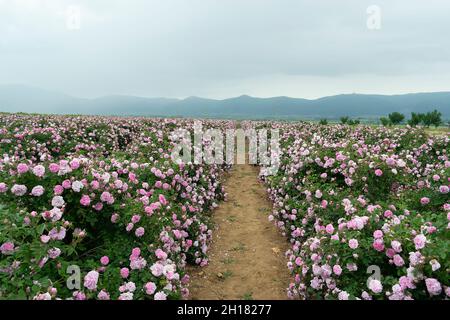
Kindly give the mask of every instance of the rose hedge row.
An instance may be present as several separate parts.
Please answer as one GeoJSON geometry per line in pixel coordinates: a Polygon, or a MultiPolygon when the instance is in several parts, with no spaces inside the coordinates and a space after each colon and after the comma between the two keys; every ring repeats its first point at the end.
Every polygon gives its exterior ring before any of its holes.
{"type": "Polygon", "coordinates": [[[391,129],[363,126],[353,127],[338,125],[325,126],[301,123],[246,123],[246,127],[271,127],[281,129],[282,165],[277,175],[262,179],[267,183],[269,196],[275,205],[270,218],[291,242],[291,249],[286,253],[289,260],[288,267],[294,276],[288,290],[290,297],[308,299],[448,299],[450,292],[449,273],[450,205],[449,196],[450,176],[449,137],[428,137],[422,129],[402,128],[391,129]]]}
{"type": "MultiPolygon", "coordinates": [[[[1,115],[0,148],[0,217],[2,221],[0,228],[0,298],[16,299],[176,299],[188,295],[187,285],[189,278],[185,270],[186,263],[207,264],[207,251],[211,232],[208,222],[209,213],[225,196],[220,179],[227,166],[207,165],[176,165],[169,157],[174,144],[171,133],[176,128],[192,128],[193,120],[128,118],[1,115]],[[80,286],[76,286],[76,277],[71,277],[74,266],[80,270],[80,286]]],[[[226,121],[208,121],[207,126],[229,128],[234,124],[226,121]]]]}

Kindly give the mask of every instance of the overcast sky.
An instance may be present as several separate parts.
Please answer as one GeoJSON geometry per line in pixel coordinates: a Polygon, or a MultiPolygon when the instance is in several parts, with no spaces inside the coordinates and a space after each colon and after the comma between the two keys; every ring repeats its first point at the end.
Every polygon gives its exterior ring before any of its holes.
{"type": "Polygon", "coordinates": [[[25,84],[63,92],[80,97],[94,97],[109,94],[126,94],[146,96],[184,97],[193,95],[214,98],[223,98],[245,94],[263,97],[282,95],[296,97],[313,98],[342,93],[383,93],[388,94],[431,91],[450,91],[450,1],[446,0],[372,0],[309,0],[22,0],[0,0],[0,84],[25,84]],[[376,30],[376,13],[366,9],[371,5],[377,5],[381,10],[381,28],[376,30]]]}

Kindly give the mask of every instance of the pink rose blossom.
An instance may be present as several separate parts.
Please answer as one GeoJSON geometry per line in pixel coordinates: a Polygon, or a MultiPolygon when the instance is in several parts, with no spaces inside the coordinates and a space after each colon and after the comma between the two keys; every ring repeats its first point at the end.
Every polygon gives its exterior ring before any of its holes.
{"type": "Polygon", "coordinates": [[[375,279],[372,279],[369,283],[369,289],[373,292],[377,294],[382,292],[383,287],[380,281],[375,279]]]}
{"type": "Polygon", "coordinates": [[[38,177],[43,177],[45,173],[45,167],[41,165],[38,165],[33,168],[33,173],[38,177]]]}
{"type": "Polygon", "coordinates": [[[58,172],[60,168],[58,164],[54,163],[51,163],[49,166],[49,168],[50,172],[55,173],[57,173],[58,172]]]}
{"type": "Polygon", "coordinates": [[[391,245],[394,250],[398,253],[402,251],[401,243],[398,241],[395,240],[391,242],[391,245]]]}
{"type": "Polygon", "coordinates": [[[158,248],[155,252],[155,254],[158,259],[163,260],[167,259],[167,253],[162,250],[158,248]]]}
{"type": "Polygon", "coordinates": [[[29,168],[28,165],[24,164],[25,163],[20,163],[19,165],[18,163],[17,170],[19,174],[23,174],[27,172],[28,172],[29,168]]]}
{"type": "Polygon", "coordinates": [[[333,267],[333,271],[337,276],[341,275],[342,271],[342,269],[340,265],[334,265],[333,267]]]}
{"type": "Polygon", "coordinates": [[[162,203],[160,204],[164,206],[168,204],[168,203],[165,197],[163,196],[165,195],[160,194],[159,197],[159,202],[162,203]]]}
{"type": "Polygon", "coordinates": [[[36,197],[39,197],[43,195],[44,193],[44,189],[43,187],[39,185],[39,186],[32,187],[34,188],[32,189],[31,194],[36,197]]]}
{"type": "Polygon", "coordinates": [[[101,264],[105,266],[109,264],[109,257],[107,256],[102,256],[100,259],[101,264]]]}
{"type": "Polygon", "coordinates": [[[432,296],[440,295],[442,291],[442,289],[441,285],[439,281],[433,278],[427,278],[425,281],[428,293],[432,296]]]}
{"type": "Polygon", "coordinates": [[[122,278],[128,278],[129,274],[129,269],[125,267],[123,268],[121,268],[120,273],[122,278]]]}
{"type": "Polygon", "coordinates": [[[403,266],[404,265],[404,261],[402,257],[400,255],[396,254],[393,257],[393,261],[396,266],[399,267],[403,266]]]}
{"type": "Polygon", "coordinates": [[[415,236],[414,241],[413,239],[415,246],[416,250],[423,249],[425,246],[427,240],[425,236],[422,234],[418,234],[420,235],[415,236]]]}
{"type": "Polygon", "coordinates": [[[373,245],[372,245],[374,249],[380,252],[384,250],[385,246],[384,247],[384,243],[382,239],[376,239],[373,243],[373,245]]]}
{"type": "Polygon", "coordinates": [[[154,299],[157,300],[167,300],[167,296],[164,292],[160,291],[156,293],[155,292],[154,299]]]}
{"type": "Polygon", "coordinates": [[[449,187],[447,185],[443,185],[439,187],[439,189],[440,193],[445,194],[449,193],[449,187]]]}
{"type": "Polygon", "coordinates": [[[153,282],[147,282],[144,286],[144,287],[146,294],[150,295],[154,294],[155,291],[157,287],[156,286],[153,282]]]}
{"type": "Polygon", "coordinates": [[[0,246],[0,250],[2,254],[7,255],[12,254],[14,250],[15,247],[13,243],[11,242],[5,242],[0,246]]]}
{"type": "Polygon", "coordinates": [[[0,185],[0,193],[5,193],[8,189],[7,185],[5,183],[1,182],[0,185]]]}
{"type": "Polygon", "coordinates": [[[99,273],[96,271],[91,271],[85,276],[84,281],[84,287],[85,287],[90,290],[94,290],[97,288],[97,284],[99,276],[99,273]]]}
{"type": "Polygon", "coordinates": [[[140,227],[136,229],[135,234],[138,237],[142,237],[144,235],[145,231],[146,230],[142,227],[140,227]]]}
{"type": "Polygon", "coordinates": [[[15,195],[18,196],[22,196],[26,194],[27,190],[27,187],[24,185],[20,185],[16,184],[11,188],[11,192],[15,195]]]}
{"type": "Polygon", "coordinates": [[[111,221],[112,223],[116,223],[119,219],[120,216],[116,213],[115,213],[111,215],[111,221]]]}
{"type": "Polygon", "coordinates": [[[56,185],[53,189],[55,195],[61,195],[64,191],[64,190],[63,186],[59,185],[56,185]]]}
{"type": "Polygon", "coordinates": [[[61,254],[61,250],[58,248],[51,248],[53,249],[49,249],[47,253],[48,253],[49,257],[49,258],[54,259],[55,259],[61,254]]]}
{"type": "Polygon", "coordinates": [[[328,234],[332,234],[334,232],[334,228],[332,224],[328,224],[326,227],[326,229],[325,229],[328,234]]]}
{"type": "Polygon", "coordinates": [[[80,200],[80,204],[83,206],[89,206],[91,201],[89,196],[87,195],[83,195],[80,200]]]}
{"type": "Polygon", "coordinates": [[[355,239],[350,239],[348,243],[350,248],[353,249],[354,249],[358,248],[359,244],[357,240],[355,239]]]}
{"type": "Polygon", "coordinates": [[[97,298],[100,300],[110,300],[110,296],[109,293],[104,290],[102,290],[98,293],[97,298]]]}
{"type": "Polygon", "coordinates": [[[383,237],[383,232],[380,230],[376,230],[375,232],[374,230],[373,236],[375,239],[379,239],[383,237]]]}

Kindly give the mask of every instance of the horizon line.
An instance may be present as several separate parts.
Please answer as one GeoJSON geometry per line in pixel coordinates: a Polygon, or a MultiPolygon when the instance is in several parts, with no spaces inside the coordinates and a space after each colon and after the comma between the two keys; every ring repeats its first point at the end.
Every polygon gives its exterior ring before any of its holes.
{"type": "Polygon", "coordinates": [[[450,93],[450,89],[447,91],[423,91],[417,92],[395,93],[388,94],[380,93],[360,93],[356,92],[348,93],[340,93],[322,96],[315,98],[307,98],[290,96],[284,95],[264,97],[254,96],[245,93],[238,95],[225,98],[210,98],[194,95],[179,97],[155,96],[136,95],[130,94],[111,93],[92,97],[83,97],[71,94],[61,91],[53,89],[49,89],[33,85],[29,85],[20,83],[8,83],[4,84],[0,84],[0,87],[20,87],[36,89],[50,93],[60,94],[77,99],[93,100],[111,97],[126,97],[148,99],[169,99],[183,101],[189,99],[201,99],[206,100],[221,101],[246,97],[257,99],[266,99],[281,98],[298,99],[312,101],[318,100],[331,97],[353,95],[376,96],[396,96],[420,94],[450,93]]]}

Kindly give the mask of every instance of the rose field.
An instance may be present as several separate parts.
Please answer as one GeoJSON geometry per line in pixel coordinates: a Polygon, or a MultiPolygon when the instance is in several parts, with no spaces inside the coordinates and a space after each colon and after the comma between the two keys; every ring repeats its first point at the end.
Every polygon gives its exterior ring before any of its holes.
{"type": "Polygon", "coordinates": [[[282,139],[282,167],[277,175],[267,179],[269,197],[273,202],[273,214],[269,217],[290,241],[291,249],[287,252],[288,266],[295,279],[289,286],[288,295],[293,298],[318,299],[445,299],[450,296],[449,279],[450,200],[449,193],[450,172],[449,149],[449,137],[428,137],[423,131],[409,128],[399,129],[388,129],[381,127],[322,126],[307,124],[281,124],[273,123],[272,126],[280,126],[284,133],[282,139]],[[371,265],[379,270],[381,280],[368,278],[371,265]]]}
{"type": "MultiPolygon", "coordinates": [[[[174,131],[181,128],[193,131],[194,120],[132,117],[68,116],[0,114],[0,299],[68,299],[83,300],[192,299],[191,287],[204,280],[200,270],[214,270],[221,241],[212,237],[229,223],[246,238],[230,240],[243,243],[229,250],[235,257],[225,264],[237,263],[235,274],[223,272],[213,282],[214,288],[205,284],[203,290],[220,290],[247,268],[258,268],[264,261],[246,261],[238,254],[246,250],[248,257],[260,248],[252,248],[252,237],[267,237],[265,229],[252,229],[255,220],[244,220],[254,208],[256,217],[270,225],[287,249],[281,251],[283,280],[279,285],[285,299],[444,300],[450,297],[449,257],[450,239],[450,166],[448,133],[432,136],[421,128],[331,124],[327,125],[303,122],[203,120],[203,127],[223,130],[241,127],[245,129],[280,129],[280,166],[275,175],[252,174],[253,165],[236,180],[236,164],[179,163],[170,159],[175,143],[174,131]],[[263,188],[270,207],[262,216],[255,208],[239,204],[241,198],[258,196],[257,192],[245,194],[236,189],[232,196],[224,185],[242,184],[249,181],[263,188]],[[223,211],[226,222],[215,219],[216,211],[230,203],[229,195],[235,203],[236,217],[223,211]]],[[[247,278],[236,278],[237,282],[245,283],[247,278]]]]}

